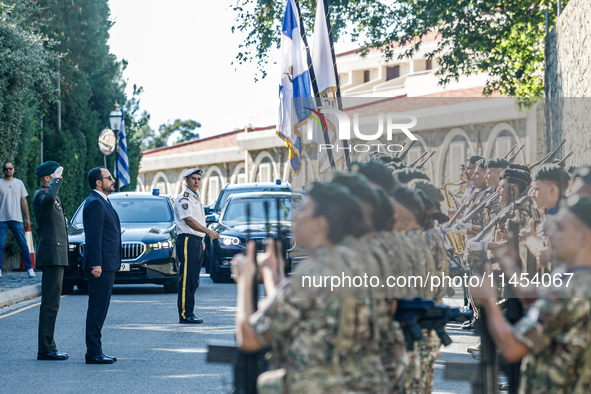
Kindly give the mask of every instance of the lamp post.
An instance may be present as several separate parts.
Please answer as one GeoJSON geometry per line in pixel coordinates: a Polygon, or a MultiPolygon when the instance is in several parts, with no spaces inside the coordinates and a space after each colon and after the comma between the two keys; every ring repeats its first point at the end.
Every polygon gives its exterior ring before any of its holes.
{"type": "Polygon", "coordinates": [[[115,133],[116,137],[115,161],[114,176],[117,183],[117,191],[119,191],[118,174],[117,176],[118,162],[119,138],[119,132],[121,124],[123,112],[120,109],[120,107],[116,102],[114,108],[115,109],[110,112],[109,117],[111,128],[115,133]]]}

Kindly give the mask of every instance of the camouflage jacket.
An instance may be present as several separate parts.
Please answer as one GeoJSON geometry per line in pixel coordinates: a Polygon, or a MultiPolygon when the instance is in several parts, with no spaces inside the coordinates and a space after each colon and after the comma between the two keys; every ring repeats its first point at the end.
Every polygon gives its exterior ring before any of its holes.
{"type": "MultiPolygon", "coordinates": [[[[529,348],[529,353],[524,359],[521,366],[520,393],[591,393],[591,268],[582,268],[575,271],[568,286],[543,288],[542,297],[532,305],[528,312],[514,327],[515,337],[529,348]]],[[[564,284],[568,277],[563,275],[564,284]]]]}
{"type": "Polygon", "coordinates": [[[350,250],[331,247],[318,250],[296,268],[291,278],[283,281],[276,291],[249,320],[262,346],[271,348],[271,363],[274,368],[285,368],[287,392],[327,392],[370,391],[385,392],[388,388],[388,379],[379,355],[380,345],[380,333],[390,329],[390,311],[382,305],[377,305],[371,298],[346,298],[346,289],[342,288],[330,291],[330,282],[325,286],[319,281],[327,276],[355,275],[351,268],[359,255],[350,250]],[[304,285],[306,277],[316,278],[318,283],[310,282],[304,285]]]}
{"type": "MultiPolygon", "coordinates": [[[[441,276],[442,274],[447,277],[449,274],[449,265],[447,253],[445,246],[445,242],[441,232],[434,228],[432,228],[423,232],[428,246],[428,248],[432,254],[435,266],[435,271],[434,275],[441,276]]],[[[447,282],[443,281],[443,285],[436,290],[434,294],[436,301],[442,303],[442,298],[445,294],[447,289],[447,282]]]]}
{"type": "Polygon", "coordinates": [[[423,278],[422,282],[423,286],[417,289],[419,292],[421,297],[428,298],[434,298],[434,292],[431,291],[429,282],[431,276],[438,275],[436,268],[436,265],[422,230],[418,229],[406,231],[406,236],[408,240],[407,247],[416,257],[416,274],[423,278]]]}

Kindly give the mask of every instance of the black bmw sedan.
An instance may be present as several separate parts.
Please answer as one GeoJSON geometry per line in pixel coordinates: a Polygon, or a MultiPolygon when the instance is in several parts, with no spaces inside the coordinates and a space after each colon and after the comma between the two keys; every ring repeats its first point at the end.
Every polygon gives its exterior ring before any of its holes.
{"type": "MultiPolygon", "coordinates": [[[[112,193],[109,198],[120,219],[122,235],[122,243],[121,268],[115,275],[115,284],[138,284],[147,283],[162,284],[166,293],[174,293],[178,291],[178,269],[175,250],[176,230],[174,219],[172,201],[170,196],[136,192],[112,193]]],[[[72,292],[75,284],[79,289],[87,289],[86,275],[81,268],[85,242],[85,236],[83,224],[83,209],[84,203],[82,203],[68,224],[69,254],[69,265],[64,274],[64,293],[72,292]]]]}
{"type": "Polygon", "coordinates": [[[278,237],[282,240],[284,258],[286,262],[286,271],[290,272],[292,268],[303,255],[291,237],[291,212],[298,207],[301,201],[301,194],[286,192],[257,192],[252,193],[233,194],[229,197],[221,212],[219,221],[211,224],[210,228],[219,233],[220,238],[212,241],[209,252],[213,263],[210,269],[211,279],[216,283],[227,282],[231,281],[230,263],[234,255],[245,251],[247,239],[255,240],[257,253],[265,252],[267,236],[278,237]],[[247,206],[250,206],[250,217],[247,211],[247,206]],[[265,204],[269,207],[265,211],[265,204]]]}

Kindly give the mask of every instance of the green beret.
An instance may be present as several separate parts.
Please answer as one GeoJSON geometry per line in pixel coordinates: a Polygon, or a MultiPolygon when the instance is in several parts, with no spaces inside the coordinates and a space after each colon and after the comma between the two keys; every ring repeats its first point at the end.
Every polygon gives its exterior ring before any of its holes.
{"type": "Polygon", "coordinates": [[[519,164],[510,164],[507,168],[520,170],[527,172],[528,174],[532,171],[527,166],[519,164]]]}
{"type": "Polygon", "coordinates": [[[476,165],[476,163],[480,160],[485,159],[481,156],[477,155],[470,155],[466,160],[466,162],[470,162],[472,164],[476,165]]]}
{"type": "Polygon", "coordinates": [[[392,158],[386,154],[381,152],[372,152],[365,160],[365,162],[376,161],[381,162],[386,164],[391,162],[392,158]]]}
{"type": "Polygon", "coordinates": [[[591,166],[587,166],[583,167],[580,167],[575,170],[574,174],[574,178],[579,178],[585,182],[586,183],[591,183],[591,166]]]}
{"type": "Polygon", "coordinates": [[[391,231],[393,227],[394,223],[394,208],[391,203],[388,195],[384,189],[380,187],[375,187],[374,192],[376,196],[377,202],[376,206],[374,208],[374,218],[373,218],[375,230],[378,231],[391,231]]]}
{"type": "Polygon", "coordinates": [[[412,179],[407,185],[408,188],[422,190],[436,205],[438,208],[440,203],[444,200],[444,196],[441,190],[430,182],[420,179],[412,179]]]}
{"type": "Polygon", "coordinates": [[[506,168],[508,169],[503,170],[499,176],[500,181],[501,180],[505,179],[512,183],[518,183],[526,186],[529,186],[531,182],[531,178],[528,172],[522,170],[516,169],[506,168]]]}
{"type": "Polygon", "coordinates": [[[416,169],[407,167],[400,170],[394,171],[393,175],[394,174],[400,183],[407,183],[414,179],[423,179],[429,181],[428,177],[423,171],[416,169]]]}
{"type": "Polygon", "coordinates": [[[566,170],[562,167],[556,164],[543,164],[533,170],[531,175],[533,180],[541,180],[557,182],[560,188],[565,189],[568,187],[568,183],[570,179],[570,176],[566,170]]]}
{"type": "Polygon", "coordinates": [[[490,168],[500,168],[504,169],[508,167],[511,163],[507,160],[503,158],[495,158],[497,159],[493,159],[486,161],[485,168],[489,169],[490,168]]]}
{"type": "Polygon", "coordinates": [[[59,163],[58,163],[54,161],[47,161],[36,167],[35,174],[39,177],[45,176],[53,174],[58,167],[60,167],[59,163]]]}
{"type": "Polygon", "coordinates": [[[486,168],[486,159],[482,159],[478,160],[475,164],[475,165],[484,169],[486,168]]]}
{"type": "Polygon", "coordinates": [[[328,184],[317,182],[313,182],[305,187],[305,190],[310,197],[315,200],[322,200],[327,201],[334,205],[340,206],[348,214],[352,216],[357,216],[361,218],[363,217],[362,210],[359,199],[352,195],[347,188],[339,184],[333,183],[328,184]]]}
{"type": "Polygon", "coordinates": [[[415,191],[420,198],[423,203],[425,210],[439,210],[438,206],[436,205],[434,201],[430,199],[424,191],[420,189],[416,189],[415,191]]]}
{"type": "Polygon", "coordinates": [[[390,194],[392,194],[397,186],[397,183],[391,171],[383,164],[378,162],[372,161],[373,162],[361,163],[355,162],[350,165],[349,170],[351,174],[359,173],[363,174],[369,181],[382,187],[390,194]]]}
{"type": "Polygon", "coordinates": [[[351,193],[365,203],[371,204],[374,207],[377,203],[377,197],[372,187],[366,177],[361,174],[345,174],[337,172],[333,174],[333,177],[330,183],[336,183],[345,186],[349,191],[351,193]]]}
{"type": "Polygon", "coordinates": [[[417,219],[423,214],[425,210],[425,206],[421,198],[418,193],[413,190],[401,186],[396,189],[393,194],[393,198],[399,203],[405,207],[414,214],[417,219]]]}
{"type": "Polygon", "coordinates": [[[566,207],[580,219],[585,225],[591,229],[591,197],[584,196],[577,194],[571,196],[566,199],[566,207]]]}

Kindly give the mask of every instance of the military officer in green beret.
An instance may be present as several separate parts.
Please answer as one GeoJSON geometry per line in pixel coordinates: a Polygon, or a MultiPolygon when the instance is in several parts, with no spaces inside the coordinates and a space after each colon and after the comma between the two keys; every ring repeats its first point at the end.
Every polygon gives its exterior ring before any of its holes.
{"type": "Polygon", "coordinates": [[[63,207],[58,195],[62,182],[62,175],[63,169],[56,161],[47,161],[37,167],[35,173],[38,177],[40,185],[33,197],[33,209],[36,220],[39,239],[36,252],[37,259],[35,264],[43,271],[42,280],[42,299],[40,309],[38,335],[38,360],[67,360],[69,355],[58,351],[54,340],[54,332],[56,319],[59,308],[63,280],[64,270],[68,263],[68,242],[66,221],[63,207]]]}

